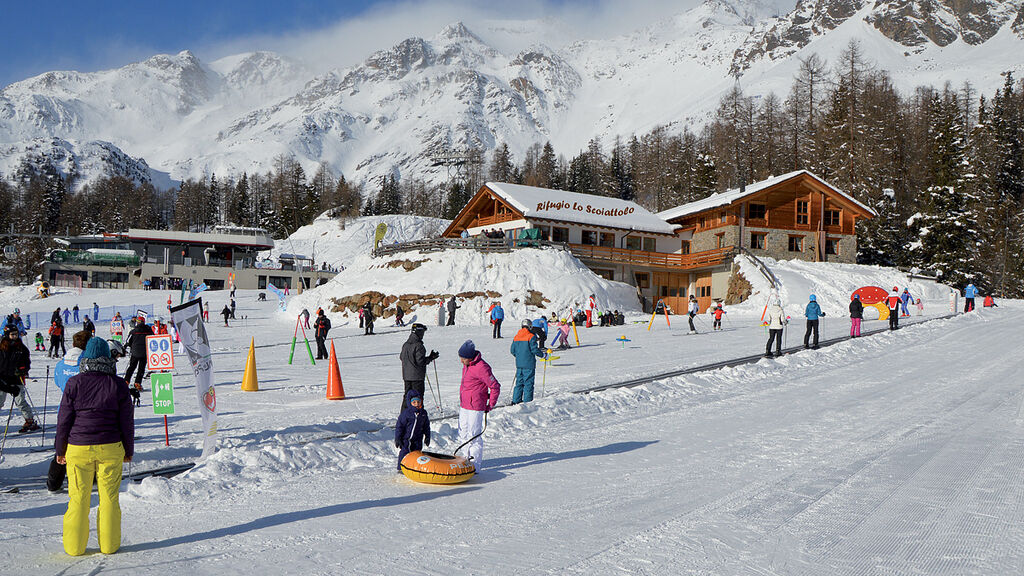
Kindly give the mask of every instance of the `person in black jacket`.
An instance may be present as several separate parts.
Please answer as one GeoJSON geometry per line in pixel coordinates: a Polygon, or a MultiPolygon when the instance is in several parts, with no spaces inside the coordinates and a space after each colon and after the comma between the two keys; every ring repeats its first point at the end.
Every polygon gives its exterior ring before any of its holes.
{"type": "Polygon", "coordinates": [[[37,431],[41,428],[36,424],[32,408],[28,400],[24,384],[24,380],[28,375],[30,367],[30,352],[21,340],[20,333],[16,327],[8,326],[0,343],[0,410],[6,403],[6,394],[12,394],[12,404],[17,404],[25,420],[24,424],[18,433],[24,433],[37,431]]]}
{"type": "Polygon", "coordinates": [[[126,382],[131,380],[133,373],[136,369],[134,387],[138,392],[143,390],[141,382],[145,372],[147,351],[146,337],[154,334],[151,327],[145,323],[145,319],[140,316],[136,325],[131,331],[125,344],[125,348],[130,350],[130,357],[129,364],[124,376],[126,382]]]}
{"type": "Polygon", "coordinates": [[[90,334],[90,337],[95,335],[95,329],[96,331],[95,325],[88,315],[84,315],[83,327],[82,329],[90,334]]]}
{"type": "Polygon", "coordinates": [[[323,310],[319,309],[317,313],[317,318],[314,323],[315,337],[317,348],[317,355],[316,359],[328,359],[328,354],[325,343],[328,333],[331,328],[331,322],[326,316],[323,310]]]}
{"type": "Polygon", "coordinates": [[[449,326],[455,325],[455,314],[457,309],[462,307],[456,304],[455,296],[453,295],[447,303],[447,313],[448,315],[446,325],[449,326]]]}
{"type": "Polygon", "coordinates": [[[373,330],[374,326],[374,316],[371,303],[368,301],[363,305],[364,329],[364,335],[370,335],[374,334],[373,330]]]}
{"type": "Polygon", "coordinates": [[[850,334],[851,338],[860,337],[861,335],[861,325],[863,317],[863,306],[859,294],[855,294],[849,306],[851,322],[851,330],[850,334]]]}
{"type": "Polygon", "coordinates": [[[402,365],[402,373],[405,386],[405,392],[401,409],[403,411],[408,408],[407,398],[410,391],[416,391],[421,398],[424,394],[426,369],[427,365],[439,357],[438,353],[433,350],[427,356],[423,342],[423,337],[428,327],[420,323],[414,323],[411,327],[411,334],[402,347],[400,358],[402,365]]]}
{"type": "Polygon", "coordinates": [[[395,446],[400,449],[398,460],[398,471],[401,472],[401,462],[410,451],[422,450],[423,446],[430,444],[430,427],[429,416],[422,406],[422,395],[413,390],[409,390],[406,394],[406,398],[409,408],[403,410],[398,419],[395,428],[395,446]]]}

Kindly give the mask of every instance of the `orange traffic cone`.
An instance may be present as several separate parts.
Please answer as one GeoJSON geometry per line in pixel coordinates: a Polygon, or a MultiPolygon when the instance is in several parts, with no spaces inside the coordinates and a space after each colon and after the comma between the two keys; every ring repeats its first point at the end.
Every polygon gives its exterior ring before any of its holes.
{"type": "Polygon", "coordinates": [[[328,378],[326,396],[327,400],[337,400],[344,399],[345,395],[334,345],[332,339],[329,359],[328,378]]]}
{"type": "Polygon", "coordinates": [[[251,341],[250,348],[244,371],[242,383],[241,387],[242,391],[259,391],[256,363],[255,360],[254,341],[254,337],[251,341]]]}

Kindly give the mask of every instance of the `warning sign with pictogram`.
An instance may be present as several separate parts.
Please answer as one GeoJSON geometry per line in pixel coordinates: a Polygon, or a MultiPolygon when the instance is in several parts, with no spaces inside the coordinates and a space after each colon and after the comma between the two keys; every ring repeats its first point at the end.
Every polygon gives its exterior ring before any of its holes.
{"type": "Polygon", "coordinates": [[[147,359],[147,370],[153,371],[174,370],[174,361],[172,341],[170,335],[154,335],[146,337],[147,359]]]}

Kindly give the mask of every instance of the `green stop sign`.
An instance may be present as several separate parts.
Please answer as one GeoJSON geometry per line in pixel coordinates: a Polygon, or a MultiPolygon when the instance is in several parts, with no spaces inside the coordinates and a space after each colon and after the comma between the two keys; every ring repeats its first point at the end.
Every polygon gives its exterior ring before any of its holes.
{"type": "Polygon", "coordinates": [[[155,373],[151,375],[151,381],[152,401],[154,414],[161,415],[174,414],[172,375],[171,373],[155,373]]]}

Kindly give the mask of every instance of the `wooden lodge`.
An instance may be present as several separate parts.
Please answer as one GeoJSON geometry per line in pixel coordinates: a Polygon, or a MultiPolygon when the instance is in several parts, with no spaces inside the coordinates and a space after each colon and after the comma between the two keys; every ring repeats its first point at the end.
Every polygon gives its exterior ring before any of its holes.
{"type": "Polygon", "coordinates": [[[872,210],[808,171],[796,171],[655,214],[630,201],[513,184],[489,182],[482,187],[445,230],[443,237],[475,236],[498,231],[513,239],[522,229],[538,228],[543,239],[567,244],[574,255],[601,277],[634,285],[645,302],[648,311],[660,298],[678,313],[684,312],[689,294],[695,294],[702,312],[716,299],[725,297],[730,276],[734,273],[732,257],[742,248],[757,256],[815,261],[855,262],[857,250],[855,228],[857,220],[875,216],[872,210]]]}

